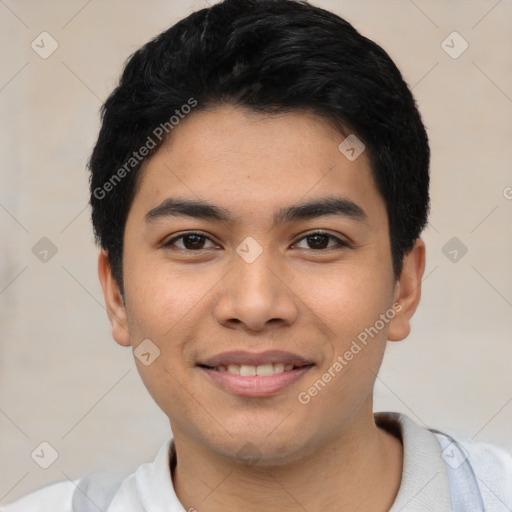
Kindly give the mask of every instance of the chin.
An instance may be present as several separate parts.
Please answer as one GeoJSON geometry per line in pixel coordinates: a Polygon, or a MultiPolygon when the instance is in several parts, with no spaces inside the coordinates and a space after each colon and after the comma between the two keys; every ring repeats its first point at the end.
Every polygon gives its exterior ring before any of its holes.
{"type": "Polygon", "coordinates": [[[227,438],[225,442],[209,444],[211,449],[220,455],[239,463],[244,466],[267,468],[294,463],[314,451],[314,440],[303,438],[289,431],[274,432],[269,435],[269,428],[259,433],[252,429],[243,433],[239,432],[227,438]]]}

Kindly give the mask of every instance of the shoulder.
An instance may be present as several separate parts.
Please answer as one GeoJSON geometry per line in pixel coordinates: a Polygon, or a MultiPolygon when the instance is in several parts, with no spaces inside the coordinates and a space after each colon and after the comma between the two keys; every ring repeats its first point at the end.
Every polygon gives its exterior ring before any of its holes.
{"type": "Polygon", "coordinates": [[[475,510],[510,511],[512,504],[512,455],[509,451],[491,444],[461,437],[454,437],[438,431],[433,431],[441,446],[441,456],[445,462],[451,490],[452,499],[465,504],[467,510],[475,510]],[[469,509],[470,504],[463,496],[472,496],[471,505],[475,504],[475,498],[479,503],[479,507],[469,509]]]}
{"type": "Polygon", "coordinates": [[[502,448],[492,444],[484,442],[479,442],[462,438],[463,439],[458,439],[459,444],[467,450],[468,456],[476,467],[489,470],[490,472],[501,471],[510,479],[512,479],[512,453],[502,448]]]}
{"type": "Polygon", "coordinates": [[[438,503],[441,499],[451,502],[453,511],[478,512],[485,510],[496,512],[512,511],[512,453],[495,445],[450,434],[418,425],[405,415],[398,413],[376,413],[376,420],[378,424],[401,438],[404,448],[404,468],[401,491],[402,495],[406,494],[404,503],[409,503],[409,495],[404,491],[412,489],[412,496],[416,491],[412,484],[421,476],[440,475],[429,487],[436,485],[434,502],[438,503]]]}
{"type": "Polygon", "coordinates": [[[169,462],[174,454],[174,447],[172,438],[165,442],[159,451],[154,461],[141,464],[133,474],[125,475],[108,471],[95,472],[79,479],[66,481],[54,484],[34,492],[12,503],[0,507],[0,512],[95,512],[102,511],[117,512],[155,510],[183,510],[173,488],[169,462]]]}
{"type": "Polygon", "coordinates": [[[512,506],[512,453],[500,447],[484,442],[478,442],[471,440],[459,439],[458,442],[466,452],[469,463],[473,471],[485,503],[491,510],[501,510],[498,508],[490,508],[502,506],[504,510],[509,510],[512,506]]]}
{"type": "Polygon", "coordinates": [[[73,496],[76,489],[76,482],[68,481],[53,484],[31,493],[16,501],[10,504],[0,506],[0,512],[43,512],[43,510],[53,510],[56,512],[73,512],[72,504],[73,496]]]}
{"type": "Polygon", "coordinates": [[[33,492],[12,503],[0,507],[0,512],[46,512],[50,510],[57,512],[85,512],[103,510],[107,508],[124,481],[125,477],[114,473],[102,471],[93,473],[73,481],[59,482],[33,492]]]}

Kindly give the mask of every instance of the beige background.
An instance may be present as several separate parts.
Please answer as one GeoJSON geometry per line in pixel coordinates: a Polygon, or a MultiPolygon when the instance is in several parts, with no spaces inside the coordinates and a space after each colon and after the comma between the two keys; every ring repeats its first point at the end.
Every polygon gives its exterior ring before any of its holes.
{"type": "MultiPolygon", "coordinates": [[[[42,485],[103,467],[131,470],[141,461],[150,460],[169,433],[168,423],[141,384],[129,350],[118,347],[111,338],[96,272],[96,252],[89,220],[86,162],[98,131],[98,109],[115,84],[125,58],[141,44],[205,2],[176,1],[55,1],[1,0],[0,5],[0,85],[1,155],[0,220],[1,237],[0,290],[1,337],[0,342],[0,502],[11,500],[42,485]],[[60,453],[55,463],[46,471],[37,466],[29,454],[44,440],[60,453]],[[60,46],[48,59],[42,59],[30,46],[42,31],[48,31],[60,46]],[[57,247],[57,253],[45,263],[36,258],[31,248],[44,236],[57,247]]],[[[390,345],[376,388],[376,409],[404,411],[423,424],[512,447],[512,342],[512,121],[512,0],[414,0],[318,0],[315,4],[338,12],[389,52],[413,88],[430,135],[432,151],[432,222],[425,235],[429,253],[422,301],[408,341],[390,345]],[[470,46],[455,60],[440,45],[452,31],[458,31],[470,46]],[[468,252],[455,264],[444,255],[441,248],[455,235],[468,247],[468,252]]],[[[447,39],[456,51],[462,41],[447,39]]]]}

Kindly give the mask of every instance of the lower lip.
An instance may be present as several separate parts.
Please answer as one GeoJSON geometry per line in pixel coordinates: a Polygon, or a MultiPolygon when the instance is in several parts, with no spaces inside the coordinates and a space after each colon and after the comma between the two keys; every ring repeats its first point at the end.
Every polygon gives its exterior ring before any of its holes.
{"type": "Polygon", "coordinates": [[[202,367],[198,368],[205,372],[219,387],[225,391],[235,395],[247,397],[263,397],[273,395],[292,385],[301,379],[313,366],[303,367],[267,376],[252,376],[246,377],[233,374],[227,371],[219,371],[202,367]]]}

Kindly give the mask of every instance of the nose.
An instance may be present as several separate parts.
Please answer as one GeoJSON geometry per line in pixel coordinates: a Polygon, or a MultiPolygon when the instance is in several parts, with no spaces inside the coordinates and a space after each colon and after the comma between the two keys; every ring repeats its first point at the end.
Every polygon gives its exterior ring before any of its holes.
{"type": "Polygon", "coordinates": [[[254,262],[248,263],[238,256],[234,256],[231,270],[224,278],[219,285],[214,303],[214,315],[217,321],[222,325],[229,328],[235,328],[256,332],[291,325],[295,322],[298,316],[298,304],[299,300],[288,285],[289,277],[285,269],[266,255],[264,251],[254,262]]]}

